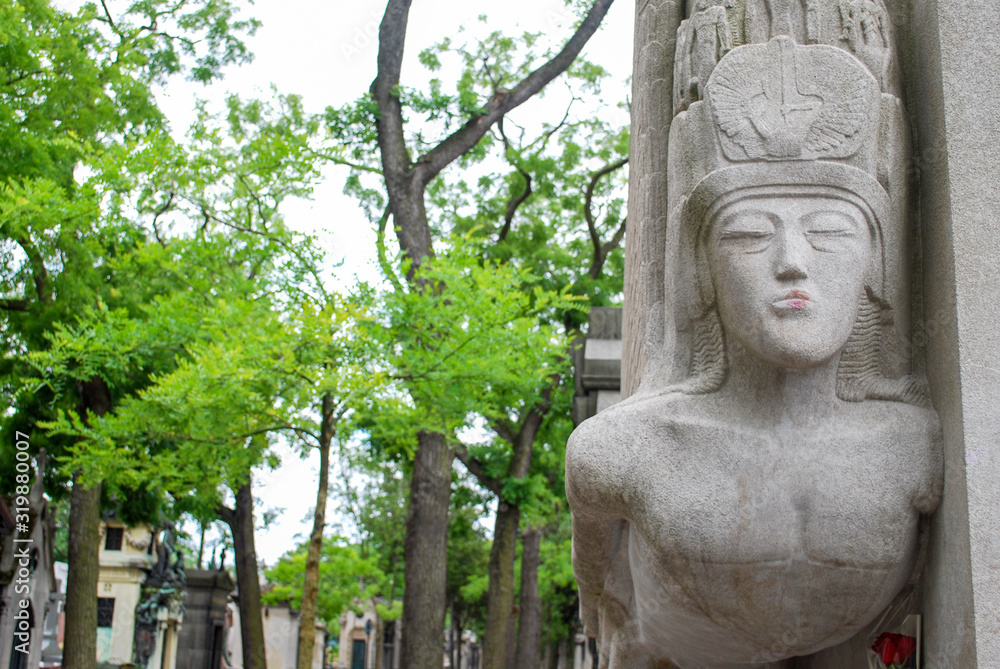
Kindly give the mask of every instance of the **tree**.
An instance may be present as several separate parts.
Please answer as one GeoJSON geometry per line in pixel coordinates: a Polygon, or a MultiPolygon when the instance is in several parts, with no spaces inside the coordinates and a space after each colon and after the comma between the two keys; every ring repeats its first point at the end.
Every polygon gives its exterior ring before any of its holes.
{"type": "MultiPolygon", "coordinates": [[[[587,305],[607,305],[622,291],[622,244],[625,227],[622,169],[627,162],[628,132],[596,118],[547,126],[533,139],[522,127],[514,138],[499,124],[497,140],[512,171],[480,178],[478,190],[459,180],[435,193],[435,199],[451,202],[451,211],[472,210],[471,216],[454,215],[453,224],[459,230],[476,231],[486,254],[528,268],[540,283],[550,289],[568,290],[586,300],[587,305]]],[[[521,553],[532,561],[537,554],[538,532],[550,523],[551,515],[537,511],[553,508],[552,490],[562,490],[563,447],[572,429],[568,419],[572,378],[552,377],[548,384],[528,394],[513,394],[505,398],[505,409],[489,423],[504,447],[459,451],[459,457],[484,487],[496,493],[499,504],[491,560],[491,602],[484,653],[490,659],[489,649],[505,646],[505,630],[514,602],[514,555],[522,510],[536,518],[523,537],[532,541],[521,553]],[[541,467],[535,457],[548,452],[541,467]],[[508,453],[498,460],[497,453],[508,453]]],[[[539,617],[535,569],[522,566],[522,575],[518,655],[523,663],[538,655],[539,617]]],[[[545,314],[546,319],[562,326],[565,337],[575,337],[585,309],[555,310],[545,314]]],[[[583,61],[585,86],[598,86],[603,71],[583,61]]],[[[576,354],[568,348],[564,354],[569,359],[576,354]]]]}
{"type": "MultiPolygon", "coordinates": [[[[459,128],[414,159],[407,141],[400,87],[401,67],[410,0],[390,0],[379,28],[378,75],[371,88],[371,98],[377,112],[376,134],[390,215],[402,253],[409,262],[405,277],[414,286],[436,291],[418,278],[418,268],[435,255],[433,233],[428,219],[425,199],[428,186],[445,168],[470,151],[504,115],[538,93],[568,68],[598,26],[613,0],[596,0],[572,37],[558,53],[508,88],[499,86],[485,93],[484,103],[470,86],[462,93],[457,117],[461,119],[459,128]]],[[[428,429],[418,431],[406,543],[407,585],[404,602],[403,664],[416,668],[430,668],[440,661],[439,641],[443,636],[445,602],[447,517],[451,484],[451,456],[446,433],[428,429]]],[[[433,338],[421,340],[420,347],[430,347],[433,338]]],[[[500,666],[488,660],[486,667],[500,666]]]]}
{"type": "Polygon", "coordinates": [[[317,258],[309,242],[286,230],[277,211],[285,197],[307,194],[317,173],[302,147],[312,130],[295,98],[281,98],[277,109],[262,103],[229,99],[226,122],[219,127],[203,110],[191,134],[196,144],[188,150],[163,137],[136,152],[131,162],[152,178],[134,195],[134,210],[148,214],[155,243],[138,246],[111,263],[126,281],[146,288],[131,310],[100,308],[83,313],[74,325],[57,327],[47,350],[34,353],[31,361],[53,389],[96,376],[114,388],[129,389],[128,380],[140,376],[145,380],[135,392],[123,392],[115,415],[84,421],[65,416],[51,424],[55,432],[78,440],[71,454],[73,466],[90,481],[105,479],[111,486],[139,485],[172,494],[177,508],[193,511],[202,522],[218,515],[230,526],[235,544],[246,662],[261,664],[264,657],[253,527],[251,468],[269,459],[267,435],[281,431],[328,447],[339,410],[329,398],[352,377],[344,364],[331,375],[331,356],[341,350],[343,314],[318,281],[317,258]],[[168,213],[191,232],[168,234],[160,221],[168,213]],[[310,411],[319,403],[323,426],[317,426],[310,411]],[[224,504],[226,489],[232,492],[234,504],[224,504]]]}
{"type": "MultiPolygon", "coordinates": [[[[523,396],[559,374],[567,362],[560,357],[568,343],[550,326],[539,323],[539,315],[551,309],[572,309],[573,300],[540,289],[526,290],[534,281],[527,273],[505,264],[482,260],[478,247],[456,238],[433,259],[425,259],[408,288],[400,281],[381,300],[386,311],[380,323],[372,323],[372,337],[384,341],[389,354],[386,360],[388,375],[399,383],[389,389],[396,397],[372,399],[381,405],[399,407],[395,412],[380,411],[377,426],[382,433],[393,431],[385,440],[419,455],[420,442],[411,436],[429,428],[447,436],[448,457],[461,448],[456,436],[459,430],[470,427],[476,415],[497,418],[511,396],[523,396]]],[[[404,606],[412,583],[407,572],[404,606]]],[[[408,519],[407,536],[412,537],[412,509],[408,519]]],[[[417,477],[421,461],[414,462],[413,478],[417,477]]],[[[451,469],[449,465],[447,486],[451,490],[451,469]]],[[[412,556],[407,552],[405,561],[408,570],[412,556]]]]}
{"type": "MultiPolygon", "coordinates": [[[[222,66],[249,58],[239,35],[254,30],[255,23],[237,20],[235,5],[227,0],[169,3],[157,0],[136,4],[117,17],[89,2],[75,14],[56,10],[45,1],[19,2],[7,0],[0,4],[0,25],[4,34],[0,91],[0,141],[5,155],[0,173],[0,243],[13,258],[0,275],[0,307],[4,315],[4,377],[17,379],[21,371],[10,355],[45,347],[44,335],[55,321],[66,320],[82,304],[94,305],[97,298],[112,299],[103,260],[134,244],[143,235],[101,210],[103,196],[113,197],[116,185],[100,177],[101,163],[112,161],[115,149],[163,123],[149,89],[171,74],[186,71],[203,82],[216,78],[222,66]],[[73,176],[82,162],[98,170],[98,177],[81,184],[73,176]]],[[[97,528],[101,490],[97,482],[83,487],[75,476],[71,498],[70,569],[67,587],[65,667],[94,667],[96,653],[97,528]]],[[[98,377],[79,382],[76,392],[82,414],[103,415],[113,409],[114,390],[98,377]]],[[[20,397],[20,405],[9,422],[22,424],[45,414],[45,398],[20,397]]],[[[59,453],[60,442],[46,443],[59,453]]]]}
{"type": "Polygon", "coordinates": [[[489,552],[484,530],[478,521],[484,514],[485,496],[468,482],[459,481],[452,495],[452,506],[449,516],[447,595],[450,624],[451,667],[457,667],[461,656],[462,636],[464,630],[473,628],[481,634],[481,622],[485,620],[486,597],[488,586],[488,575],[489,552]]]}
{"type": "MultiPolygon", "coordinates": [[[[537,131],[504,117],[463,164],[481,161],[491,169],[475,173],[476,182],[462,175],[438,179],[428,188],[428,202],[437,225],[469,235],[480,246],[484,257],[526,268],[539,284],[550,290],[567,290],[586,299],[589,304],[606,305],[621,293],[622,243],[625,231],[623,167],[627,164],[628,132],[605,119],[606,114],[574,118],[572,108],[583,94],[598,95],[604,69],[578,58],[566,74],[574,84],[565,114],[558,123],[545,124],[537,131]],[[502,159],[490,165],[481,156],[495,148],[502,159]]],[[[497,398],[503,408],[488,415],[488,425],[498,437],[490,443],[456,453],[484,487],[497,495],[498,507],[490,565],[490,601],[484,642],[486,663],[502,663],[514,601],[515,550],[523,507],[551,508],[544,485],[549,472],[532,472],[543,477],[534,485],[529,478],[535,451],[548,445],[537,437],[548,420],[562,421],[563,429],[546,435],[558,444],[568,436],[567,405],[552,413],[552,401],[567,394],[570,379],[553,376],[535,388],[523,388],[497,398]]],[[[423,51],[421,60],[435,68],[446,55],[459,57],[465,68],[462,80],[479,87],[516,78],[508,57],[510,40],[494,32],[474,48],[455,47],[450,40],[423,51]]],[[[561,324],[567,337],[573,337],[586,312],[581,309],[555,309],[541,316],[545,321],[561,324]]],[[[529,602],[534,601],[530,570],[522,570],[524,595],[529,602]]],[[[526,644],[535,644],[530,621],[522,636],[526,644]]],[[[522,606],[529,619],[540,620],[536,610],[522,606]]],[[[562,470],[562,460],[550,460],[551,467],[562,470]]],[[[538,36],[525,35],[524,41],[531,44],[538,36]]],[[[525,647],[524,652],[533,657],[538,651],[525,647]]],[[[567,348],[566,359],[575,355],[567,348]]]]}
{"type": "MultiPolygon", "coordinates": [[[[315,603],[317,618],[325,621],[331,633],[339,631],[339,617],[347,609],[355,609],[358,603],[367,601],[374,597],[384,576],[378,568],[373,558],[363,558],[360,547],[347,544],[343,538],[327,537],[322,546],[322,558],[320,562],[318,594],[315,603]]],[[[294,606],[303,600],[304,589],[303,585],[308,553],[308,541],[281,557],[273,567],[264,572],[270,589],[263,595],[263,602],[273,605],[286,601],[294,606]]]]}
{"type": "MultiPolygon", "coordinates": [[[[376,565],[375,578],[366,584],[368,602],[377,614],[377,622],[374,633],[375,669],[382,669],[385,661],[383,654],[386,624],[399,619],[401,612],[399,601],[403,588],[403,543],[405,531],[405,504],[410,478],[406,469],[399,464],[399,452],[364,427],[374,428],[373,415],[369,412],[355,424],[362,429],[358,435],[368,432],[368,445],[356,439],[343,445],[340,466],[341,478],[335,492],[349,522],[344,532],[356,537],[359,554],[376,565]]],[[[381,415],[385,415],[383,411],[375,410],[381,415]]]]}

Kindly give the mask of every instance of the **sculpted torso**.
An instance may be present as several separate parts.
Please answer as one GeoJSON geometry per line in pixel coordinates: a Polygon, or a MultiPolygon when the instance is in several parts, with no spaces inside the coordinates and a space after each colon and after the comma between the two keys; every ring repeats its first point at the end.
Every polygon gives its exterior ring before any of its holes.
{"type": "MultiPolygon", "coordinates": [[[[922,514],[932,513],[940,502],[943,477],[939,426],[913,355],[910,261],[909,138],[884,0],[701,0],[685,3],[688,17],[676,27],[674,116],[663,138],[661,78],[659,57],[646,57],[644,105],[632,130],[654,158],[636,150],[631,183],[641,207],[629,221],[634,253],[626,293],[623,390],[633,396],[578,426],[567,446],[567,493],[573,515],[573,563],[586,633],[598,639],[602,669],[851,669],[867,664],[866,634],[895,626],[881,617],[897,599],[904,598],[920,566],[922,514]],[[666,147],[666,180],[660,157],[666,147]]],[[[647,26],[648,37],[663,40],[656,27],[647,26]]]]}
{"type": "Polygon", "coordinates": [[[879,616],[906,585],[918,561],[918,517],[935,509],[940,496],[939,430],[934,412],[904,400],[916,396],[907,379],[885,380],[865,348],[877,345],[882,255],[878,217],[861,198],[817,186],[785,195],[785,185],[750,184],[710,213],[694,217],[688,246],[703,311],[693,326],[690,379],[653,396],[633,398],[586,421],[572,435],[567,450],[567,492],[573,512],[574,569],[580,586],[582,616],[590,634],[599,634],[606,666],[615,669],[676,666],[682,669],[736,669],[807,656],[851,638],[879,616]],[[881,395],[899,400],[869,399],[881,395]]]}
{"type": "Polygon", "coordinates": [[[596,550],[625,551],[611,559],[628,560],[633,587],[605,593],[633,612],[642,643],[653,653],[670,657],[685,667],[731,666],[808,654],[843,641],[888,605],[912,572],[918,516],[935,499],[934,462],[936,419],[931,411],[897,403],[832,401],[822,416],[751,415],[723,394],[700,397],[663,397],[620,405],[585,423],[571,440],[567,460],[568,487],[574,509],[605,510],[577,523],[577,560],[596,550]],[[588,524],[603,535],[618,520],[627,523],[627,545],[586,537],[588,524]]]}

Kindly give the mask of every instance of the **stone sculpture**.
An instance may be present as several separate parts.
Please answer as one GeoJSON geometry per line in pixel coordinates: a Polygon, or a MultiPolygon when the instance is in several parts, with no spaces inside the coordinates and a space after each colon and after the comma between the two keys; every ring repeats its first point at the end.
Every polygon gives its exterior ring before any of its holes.
{"type": "Polygon", "coordinates": [[[942,479],[940,428],[921,381],[912,371],[908,342],[910,306],[907,134],[887,46],[873,58],[887,27],[882,3],[871,0],[732,0],[694,3],[676,35],[675,116],[670,126],[664,290],[671,304],[662,321],[673,325],[659,364],[668,371],[651,375],[631,398],[583,423],[571,437],[567,457],[567,491],[573,512],[574,560],[585,629],[599,641],[602,667],[706,669],[782,667],[843,643],[865,630],[912,584],[919,565],[918,535],[922,521],[940,502],[942,479]],[[724,24],[731,50],[694,48],[706,26],[724,24]]]}
{"type": "Polygon", "coordinates": [[[182,617],[184,612],[184,602],[187,592],[187,581],[183,553],[175,546],[176,536],[176,529],[172,523],[167,523],[161,540],[156,547],[157,561],[142,587],[140,601],[136,608],[136,620],[134,632],[134,646],[133,653],[136,666],[147,667],[157,650],[157,646],[163,642],[160,630],[160,620],[166,618],[166,612],[172,612],[178,617],[182,617]],[[175,560],[171,566],[171,559],[175,560]]]}

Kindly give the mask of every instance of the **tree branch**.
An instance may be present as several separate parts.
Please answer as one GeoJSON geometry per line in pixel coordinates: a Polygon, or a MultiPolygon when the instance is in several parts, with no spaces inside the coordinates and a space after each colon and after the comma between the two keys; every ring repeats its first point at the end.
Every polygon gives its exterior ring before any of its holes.
{"type": "Polygon", "coordinates": [[[345,166],[356,170],[376,174],[382,177],[383,173],[380,169],[351,161],[340,157],[330,152],[307,148],[307,152],[313,156],[319,158],[337,165],[345,166]]]}
{"type": "Polygon", "coordinates": [[[106,0],[101,0],[101,5],[105,14],[107,22],[112,30],[121,37],[123,37],[117,26],[114,20],[111,15],[110,11],[105,1],[106,0]]]}
{"type": "Polygon", "coordinates": [[[376,242],[378,262],[388,280],[396,291],[402,291],[401,283],[394,270],[388,260],[385,239],[385,234],[390,212],[388,205],[380,218],[378,224],[376,242]]]}
{"type": "MultiPolygon", "coordinates": [[[[507,160],[525,180],[525,188],[523,192],[516,197],[512,197],[508,202],[506,209],[504,220],[505,221],[498,236],[498,244],[503,242],[510,231],[513,219],[518,208],[529,198],[532,193],[532,182],[530,173],[523,169],[517,160],[507,160]]],[[[504,130],[503,123],[503,117],[497,122],[498,130],[505,148],[505,154],[509,154],[513,150],[504,130]]]]}
{"type": "Polygon", "coordinates": [[[528,475],[532,458],[534,441],[541,424],[551,407],[551,396],[562,380],[560,374],[552,374],[549,378],[549,383],[542,391],[541,400],[534,405],[521,422],[515,440],[511,441],[513,448],[513,455],[510,466],[509,475],[514,478],[523,478],[528,475]]]}
{"type": "Polygon", "coordinates": [[[21,248],[27,256],[31,270],[38,300],[42,303],[47,303],[51,301],[52,295],[48,283],[48,273],[45,267],[43,258],[40,252],[28,236],[29,235],[26,234],[15,237],[13,239],[21,248]]]}
{"type": "Polygon", "coordinates": [[[502,486],[500,481],[485,474],[479,461],[471,457],[466,449],[460,449],[455,452],[455,456],[464,464],[467,469],[481,484],[500,498],[502,494],[502,486]]]}
{"type": "Polygon", "coordinates": [[[154,212],[152,224],[154,235],[161,247],[166,248],[166,242],[163,238],[158,225],[158,219],[173,207],[173,203],[176,195],[174,192],[170,192],[167,201],[154,212]]]}
{"type": "Polygon", "coordinates": [[[397,181],[405,178],[411,167],[411,162],[405,141],[401,102],[397,91],[399,84],[408,18],[411,0],[389,0],[379,31],[378,73],[371,87],[370,91],[379,109],[376,125],[379,146],[381,150],[384,173],[387,181],[397,181]]]}
{"type": "Polygon", "coordinates": [[[216,514],[220,520],[228,525],[232,528],[235,524],[236,520],[236,514],[235,510],[220,503],[216,508],[216,514]]]}
{"type": "Polygon", "coordinates": [[[605,262],[609,254],[620,245],[626,233],[627,225],[627,215],[621,222],[611,239],[601,247],[600,259],[596,254],[589,270],[588,275],[593,279],[597,279],[601,272],[605,262]]]}
{"type": "Polygon", "coordinates": [[[27,299],[22,299],[0,298],[0,310],[9,311],[18,311],[23,312],[28,310],[29,302],[27,299]]]}
{"type": "MultiPolygon", "coordinates": [[[[558,54],[528,75],[510,91],[498,91],[487,103],[485,113],[477,115],[431,150],[418,159],[416,179],[419,184],[426,185],[445,167],[472,148],[492,126],[506,113],[528,100],[569,67],[597,29],[614,0],[595,0],[589,12],[574,34],[558,54]]],[[[399,3],[409,5],[409,0],[398,0],[399,3]]],[[[382,61],[380,52],[380,73],[382,61]]],[[[398,67],[396,71],[398,83],[398,67]]],[[[402,135],[400,126],[400,140],[402,135]]]]}
{"type": "Polygon", "coordinates": [[[591,242],[594,248],[594,257],[588,274],[595,279],[603,265],[607,253],[618,245],[621,241],[619,234],[624,235],[624,222],[615,234],[616,242],[608,249],[602,243],[597,228],[596,219],[593,212],[593,201],[594,193],[599,182],[602,178],[621,168],[628,163],[628,156],[604,167],[592,174],[585,192],[584,213],[591,242]]]}
{"type": "Polygon", "coordinates": [[[389,196],[389,207],[394,220],[394,226],[402,251],[411,261],[407,279],[413,278],[423,258],[434,255],[430,228],[426,215],[423,184],[415,183],[415,173],[405,139],[402,114],[402,105],[398,92],[400,73],[408,16],[411,0],[389,0],[380,28],[379,37],[378,74],[370,90],[379,110],[376,122],[377,137],[386,188],[389,196]]]}
{"type": "Polygon", "coordinates": [[[510,443],[514,443],[517,437],[511,425],[505,420],[497,419],[492,421],[491,422],[491,427],[501,438],[510,443]]]}
{"type": "Polygon", "coordinates": [[[17,76],[11,77],[6,81],[5,86],[10,86],[17,83],[36,75],[43,74],[44,71],[40,69],[36,70],[26,71],[17,76]]]}

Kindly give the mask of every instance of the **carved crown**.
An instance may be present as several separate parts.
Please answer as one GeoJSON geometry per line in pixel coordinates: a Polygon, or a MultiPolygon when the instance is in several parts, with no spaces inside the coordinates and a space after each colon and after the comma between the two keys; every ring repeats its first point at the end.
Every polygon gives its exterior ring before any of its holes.
{"type": "Polygon", "coordinates": [[[720,62],[708,82],[707,96],[726,158],[733,161],[844,158],[854,155],[871,136],[878,117],[880,93],[878,83],[860,61],[838,48],[822,45],[798,46],[787,36],[780,36],[765,44],[752,44],[738,48],[720,62]]]}

